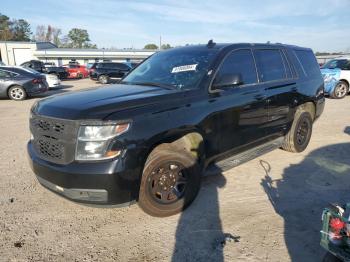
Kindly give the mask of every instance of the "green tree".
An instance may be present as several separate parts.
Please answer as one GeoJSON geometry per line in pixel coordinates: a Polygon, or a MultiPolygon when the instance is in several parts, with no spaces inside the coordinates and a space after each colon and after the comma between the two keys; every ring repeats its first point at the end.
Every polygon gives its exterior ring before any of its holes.
{"type": "Polygon", "coordinates": [[[158,49],[158,46],[155,44],[151,44],[153,43],[149,44],[146,44],[144,47],[144,49],[158,49]]]}
{"type": "Polygon", "coordinates": [[[12,32],[10,30],[10,25],[11,23],[9,17],[0,13],[0,40],[10,40],[12,37],[12,32]]]}
{"type": "Polygon", "coordinates": [[[172,48],[170,44],[162,44],[161,47],[161,49],[168,49],[172,48]]]}
{"type": "Polygon", "coordinates": [[[22,19],[17,20],[15,19],[11,21],[10,30],[12,34],[12,36],[11,40],[16,41],[30,41],[30,38],[32,33],[30,27],[30,25],[26,20],[22,19]]]}
{"type": "Polygon", "coordinates": [[[72,44],[72,47],[77,48],[83,48],[84,44],[86,45],[90,41],[88,32],[84,29],[74,28],[69,31],[68,36],[69,39],[72,44]]]}

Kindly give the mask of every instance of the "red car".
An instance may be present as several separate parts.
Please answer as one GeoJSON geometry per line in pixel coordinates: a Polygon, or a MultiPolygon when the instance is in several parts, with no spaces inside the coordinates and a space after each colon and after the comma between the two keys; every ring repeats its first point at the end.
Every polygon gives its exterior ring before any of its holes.
{"type": "Polygon", "coordinates": [[[78,64],[68,64],[70,65],[65,65],[63,66],[67,68],[69,74],[68,78],[85,78],[89,76],[89,72],[86,67],[78,64]]]}

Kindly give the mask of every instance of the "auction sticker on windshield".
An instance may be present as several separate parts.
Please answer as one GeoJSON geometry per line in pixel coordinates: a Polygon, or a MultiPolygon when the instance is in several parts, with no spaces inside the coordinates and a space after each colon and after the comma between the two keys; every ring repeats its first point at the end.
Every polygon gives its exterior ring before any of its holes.
{"type": "Polygon", "coordinates": [[[175,73],[189,71],[195,71],[198,64],[192,64],[190,65],[186,65],[175,67],[172,69],[171,73],[175,73]]]}

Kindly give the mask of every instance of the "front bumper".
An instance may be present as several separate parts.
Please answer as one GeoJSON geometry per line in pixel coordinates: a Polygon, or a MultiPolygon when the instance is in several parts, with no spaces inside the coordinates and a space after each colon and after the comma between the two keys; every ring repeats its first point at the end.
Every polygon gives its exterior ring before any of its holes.
{"type": "Polygon", "coordinates": [[[125,163],[125,159],[116,159],[107,161],[95,162],[75,162],[65,165],[56,164],[39,158],[31,142],[28,142],[27,149],[31,168],[36,175],[39,182],[48,189],[70,200],[81,203],[97,205],[126,205],[136,200],[138,194],[139,182],[139,169],[127,169],[125,163]]]}

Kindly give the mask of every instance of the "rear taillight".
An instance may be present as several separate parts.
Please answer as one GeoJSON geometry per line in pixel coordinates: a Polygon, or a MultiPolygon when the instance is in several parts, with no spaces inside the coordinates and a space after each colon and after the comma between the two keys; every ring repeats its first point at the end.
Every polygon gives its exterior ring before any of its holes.
{"type": "Polygon", "coordinates": [[[339,218],[331,218],[329,224],[329,229],[330,227],[329,234],[329,238],[332,243],[337,245],[341,244],[343,237],[346,236],[346,223],[344,222],[339,218]]]}
{"type": "Polygon", "coordinates": [[[33,79],[32,82],[34,84],[42,83],[42,79],[33,79]]]}

